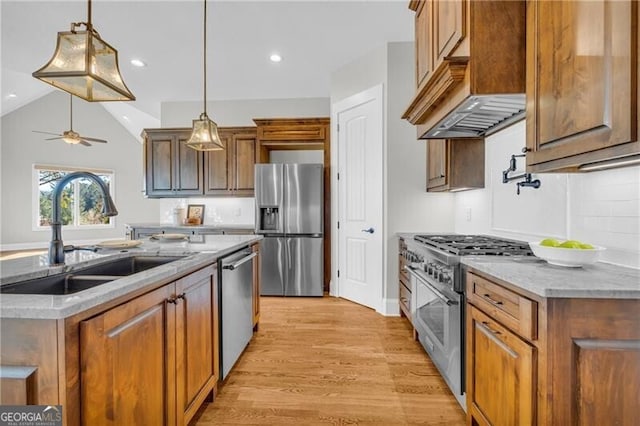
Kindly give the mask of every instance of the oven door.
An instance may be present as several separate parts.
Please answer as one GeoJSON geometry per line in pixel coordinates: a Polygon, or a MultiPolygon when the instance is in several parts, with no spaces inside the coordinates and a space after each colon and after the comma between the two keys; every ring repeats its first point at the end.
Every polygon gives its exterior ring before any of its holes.
{"type": "Polygon", "coordinates": [[[440,372],[454,394],[462,395],[462,344],[461,340],[462,300],[461,295],[435,282],[426,274],[417,269],[409,268],[412,284],[412,318],[414,326],[418,333],[419,340],[440,372]]]}

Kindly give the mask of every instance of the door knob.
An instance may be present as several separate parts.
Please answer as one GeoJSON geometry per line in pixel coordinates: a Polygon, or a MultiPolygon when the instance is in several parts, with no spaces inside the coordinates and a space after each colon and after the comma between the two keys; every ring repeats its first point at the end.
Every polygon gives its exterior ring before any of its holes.
{"type": "Polygon", "coordinates": [[[371,228],[365,229],[363,229],[360,231],[372,234],[374,233],[374,229],[370,227],[371,228]]]}

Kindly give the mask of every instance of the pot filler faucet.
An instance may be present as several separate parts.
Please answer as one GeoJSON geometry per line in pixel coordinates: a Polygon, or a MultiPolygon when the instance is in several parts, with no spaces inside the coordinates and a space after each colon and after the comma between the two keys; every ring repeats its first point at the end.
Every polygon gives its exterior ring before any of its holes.
{"type": "Polygon", "coordinates": [[[65,260],[64,247],[61,232],[62,225],[61,220],[61,198],[64,187],[73,180],[81,178],[87,178],[94,181],[99,187],[104,199],[103,214],[108,217],[112,216],[116,216],[118,212],[112,199],[109,194],[109,191],[105,183],[95,174],[88,172],[73,172],[63,177],[54,188],[52,198],[52,221],[51,225],[52,231],[52,237],[49,248],[49,266],[59,265],[63,265],[65,260]]]}

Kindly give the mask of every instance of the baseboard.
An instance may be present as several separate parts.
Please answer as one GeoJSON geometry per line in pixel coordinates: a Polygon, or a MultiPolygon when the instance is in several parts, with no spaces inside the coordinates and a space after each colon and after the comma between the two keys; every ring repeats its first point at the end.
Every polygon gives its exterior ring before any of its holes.
{"type": "Polygon", "coordinates": [[[382,310],[378,312],[385,316],[400,316],[399,300],[396,298],[390,299],[385,297],[382,301],[382,310]]]}
{"type": "Polygon", "coordinates": [[[331,279],[329,284],[329,295],[334,297],[338,297],[338,287],[336,282],[332,279],[331,279]]]}

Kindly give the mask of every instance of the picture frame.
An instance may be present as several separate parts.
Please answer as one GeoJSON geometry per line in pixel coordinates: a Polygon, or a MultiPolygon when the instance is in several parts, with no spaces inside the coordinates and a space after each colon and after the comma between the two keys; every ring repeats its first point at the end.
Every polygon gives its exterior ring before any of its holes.
{"type": "Polygon", "coordinates": [[[203,225],[204,213],[205,204],[189,204],[187,210],[186,225],[203,225]]]}

